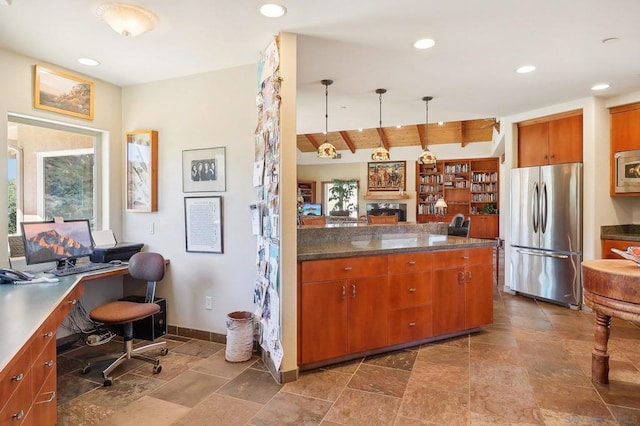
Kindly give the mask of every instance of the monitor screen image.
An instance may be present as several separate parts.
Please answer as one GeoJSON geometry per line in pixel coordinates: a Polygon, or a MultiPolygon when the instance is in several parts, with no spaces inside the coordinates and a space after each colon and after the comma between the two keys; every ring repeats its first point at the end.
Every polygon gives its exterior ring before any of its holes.
{"type": "Polygon", "coordinates": [[[88,220],[73,220],[62,222],[22,222],[21,226],[25,252],[26,263],[31,264],[51,262],[57,262],[57,266],[61,267],[70,262],[74,263],[77,258],[89,256],[93,253],[93,242],[90,227],[88,220]]]}
{"type": "Polygon", "coordinates": [[[322,211],[321,204],[319,203],[308,203],[308,202],[302,204],[302,210],[301,215],[306,216],[320,216],[322,215],[322,211]]]}

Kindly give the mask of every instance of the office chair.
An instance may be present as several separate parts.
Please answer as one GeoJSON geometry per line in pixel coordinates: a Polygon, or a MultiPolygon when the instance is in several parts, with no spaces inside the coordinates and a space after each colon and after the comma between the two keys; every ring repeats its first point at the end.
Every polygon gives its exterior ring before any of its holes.
{"type": "Polygon", "coordinates": [[[326,217],[324,216],[302,216],[300,217],[301,221],[301,225],[325,225],[326,223],[326,217]]]}
{"type": "MultiPolygon", "coordinates": [[[[161,349],[161,354],[166,355],[168,351],[166,342],[158,342],[133,349],[133,322],[157,314],[161,309],[159,305],[154,303],[155,290],[156,282],[163,279],[165,271],[165,260],[160,254],[149,252],[138,252],[131,257],[128,264],[129,274],[132,278],[148,281],[146,298],[144,303],[140,303],[128,301],[116,301],[107,303],[97,307],[90,312],[90,318],[107,326],[122,325],[124,342],[122,353],[102,372],[104,386],[111,386],[113,381],[109,374],[126,360],[134,357],[153,363],[153,374],[161,373],[162,367],[158,358],[143,354],[152,350],[161,349]]],[[[93,362],[100,360],[111,359],[115,356],[111,354],[93,358],[93,362]]],[[[88,373],[92,367],[90,361],[82,370],[82,374],[88,373]]]]}
{"type": "Polygon", "coordinates": [[[378,216],[370,215],[369,214],[367,218],[368,224],[397,224],[398,222],[398,216],[399,215],[396,214],[392,215],[384,215],[378,216]]]}
{"type": "Polygon", "coordinates": [[[465,219],[464,214],[458,213],[453,218],[448,228],[448,235],[465,237],[469,237],[470,223],[470,218],[465,219]]]}

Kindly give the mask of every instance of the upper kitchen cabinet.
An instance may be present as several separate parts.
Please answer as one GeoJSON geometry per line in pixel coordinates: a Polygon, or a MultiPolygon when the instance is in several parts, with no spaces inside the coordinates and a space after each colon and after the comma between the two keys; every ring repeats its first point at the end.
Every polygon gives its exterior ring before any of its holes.
{"type": "Polygon", "coordinates": [[[636,103],[610,108],[610,148],[611,152],[610,159],[610,196],[640,196],[640,179],[637,166],[640,162],[640,131],[640,103],[636,103]]]}
{"type": "Polygon", "coordinates": [[[582,110],[565,113],[558,115],[526,121],[518,124],[518,167],[524,167],[555,164],[582,162],[582,135],[583,123],[582,110]]]}

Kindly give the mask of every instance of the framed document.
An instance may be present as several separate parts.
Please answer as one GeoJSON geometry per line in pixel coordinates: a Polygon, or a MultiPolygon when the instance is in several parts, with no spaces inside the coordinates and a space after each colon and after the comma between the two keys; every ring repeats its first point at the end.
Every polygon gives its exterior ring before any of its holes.
{"type": "Polygon", "coordinates": [[[144,130],[140,131],[128,132],[126,136],[126,211],[143,212],[154,212],[158,211],[157,200],[158,136],[157,131],[151,130],[144,130]]]}
{"type": "Polygon", "coordinates": [[[185,197],[184,201],[185,205],[185,226],[186,248],[186,252],[223,253],[222,201],[222,197],[218,196],[210,197],[185,197]]]}

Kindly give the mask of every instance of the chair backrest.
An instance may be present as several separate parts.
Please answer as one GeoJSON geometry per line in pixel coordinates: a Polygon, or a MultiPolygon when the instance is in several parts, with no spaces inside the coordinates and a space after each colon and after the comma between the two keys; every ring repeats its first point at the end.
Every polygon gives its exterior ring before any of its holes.
{"type": "Polygon", "coordinates": [[[325,225],[326,223],[326,217],[324,216],[301,216],[301,224],[304,225],[325,225]]]}
{"type": "Polygon", "coordinates": [[[163,256],[157,253],[151,252],[140,252],[134,254],[129,260],[128,265],[129,275],[133,278],[147,281],[147,290],[145,300],[146,303],[153,303],[155,296],[155,290],[156,282],[163,279],[165,272],[165,260],[163,256]]]}
{"type": "Polygon", "coordinates": [[[466,229],[466,237],[468,237],[470,232],[470,224],[471,218],[469,217],[465,219],[462,225],[462,229],[466,229]]]}
{"type": "Polygon", "coordinates": [[[397,224],[398,222],[398,218],[397,214],[393,214],[395,215],[385,215],[379,216],[369,215],[367,218],[369,224],[397,224]]]}
{"type": "Polygon", "coordinates": [[[453,217],[449,226],[456,228],[459,228],[463,226],[463,223],[465,219],[463,214],[462,213],[458,213],[453,217]]]}

